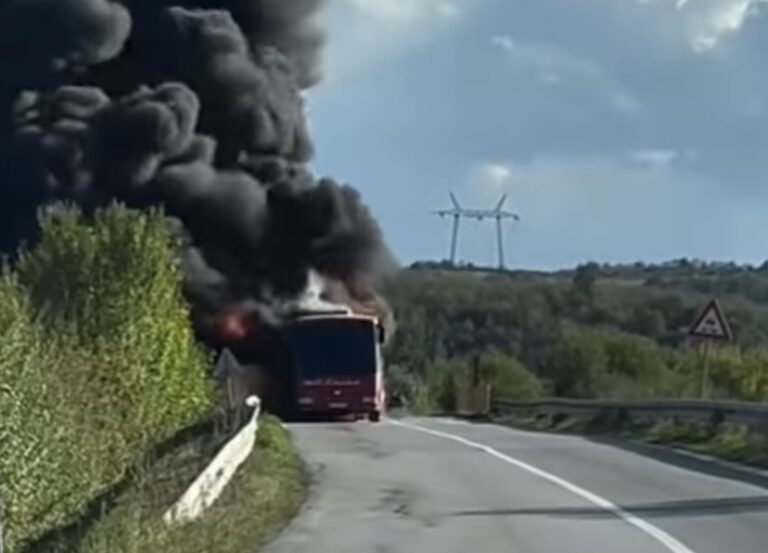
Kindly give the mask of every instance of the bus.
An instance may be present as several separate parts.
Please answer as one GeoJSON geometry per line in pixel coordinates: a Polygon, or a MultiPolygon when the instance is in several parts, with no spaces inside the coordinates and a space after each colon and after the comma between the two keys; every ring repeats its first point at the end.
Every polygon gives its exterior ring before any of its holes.
{"type": "Polygon", "coordinates": [[[366,417],[373,422],[379,421],[385,407],[385,399],[382,348],[385,338],[383,326],[373,317],[349,314],[317,314],[297,317],[283,329],[292,363],[295,392],[295,407],[300,414],[331,415],[351,415],[357,417],[366,417]]]}

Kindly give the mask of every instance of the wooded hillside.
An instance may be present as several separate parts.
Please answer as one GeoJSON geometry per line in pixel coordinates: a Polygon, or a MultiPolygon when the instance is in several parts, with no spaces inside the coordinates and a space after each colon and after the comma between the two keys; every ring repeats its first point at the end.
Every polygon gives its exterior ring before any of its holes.
{"type": "Polygon", "coordinates": [[[661,265],[633,265],[613,266],[590,263],[571,271],[498,273],[472,270],[452,271],[438,264],[418,264],[402,272],[389,284],[388,295],[398,315],[399,333],[388,355],[394,388],[409,396],[434,398],[442,380],[455,377],[457,363],[466,367],[475,356],[492,355],[497,363],[501,355],[512,365],[521,365],[542,383],[542,393],[581,397],[699,396],[701,352],[687,345],[686,332],[703,305],[714,295],[722,301],[736,338],[735,345],[712,352],[712,396],[768,400],[768,265],[754,267],[680,260],[661,265]],[[446,362],[455,363],[450,376],[444,376],[446,362]]]}

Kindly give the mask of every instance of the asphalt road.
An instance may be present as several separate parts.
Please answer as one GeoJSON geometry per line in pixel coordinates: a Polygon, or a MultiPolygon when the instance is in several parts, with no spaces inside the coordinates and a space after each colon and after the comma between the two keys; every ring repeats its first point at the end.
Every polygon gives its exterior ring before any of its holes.
{"type": "Polygon", "coordinates": [[[400,419],[380,423],[296,424],[290,427],[314,474],[314,484],[305,510],[266,551],[270,553],[757,553],[768,552],[768,488],[714,475],[696,465],[685,467],[612,445],[601,444],[579,437],[529,433],[487,424],[473,424],[445,419],[400,419]]]}

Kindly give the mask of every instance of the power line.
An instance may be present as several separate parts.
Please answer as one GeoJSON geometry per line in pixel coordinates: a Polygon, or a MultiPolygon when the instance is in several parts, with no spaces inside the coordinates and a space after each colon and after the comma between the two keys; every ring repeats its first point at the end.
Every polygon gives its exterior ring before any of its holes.
{"type": "Polygon", "coordinates": [[[503,209],[508,195],[503,195],[495,208],[490,210],[476,209],[467,209],[462,207],[452,191],[450,196],[453,207],[449,209],[438,210],[433,213],[443,218],[447,216],[453,218],[453,223],[450,250],[450,261],[452,265],[456,264],[457,247],[460,228],[461,219],[495,220],[497,229],[498,263],[501,270],[505,269],[504,246],[504,235],[503,221],[510,219],[520,222],[520,217],[516,214],[503,209]]]}

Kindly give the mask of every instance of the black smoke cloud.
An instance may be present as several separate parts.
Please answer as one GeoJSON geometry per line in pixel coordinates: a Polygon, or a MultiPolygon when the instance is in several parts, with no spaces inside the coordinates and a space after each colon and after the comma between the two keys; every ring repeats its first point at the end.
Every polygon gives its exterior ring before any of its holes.
{"type": "Polygon", "coordinates": [[[205,316],[235,304],[258,305],[259,310],[297,295],[305,286],[308,271],[312,268],[338,281],[368,281],[391,262],[378,227],[355,190],[329,179],[317,180],[306,167],[314,153],[305,118],[302,91],[319,81],[318,57],[324,40],[313,22],[321,0],[0,0],[0,195],[0,248],[7,252],[34,238],[38,209],[59,200],[76,201],[88,210],[116,199],[138,207],[160,204],[178,223],[186,245],[184,263],[188,296],[205,316]]]}

